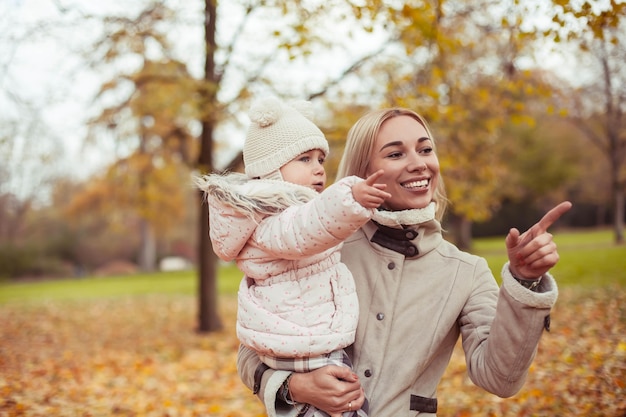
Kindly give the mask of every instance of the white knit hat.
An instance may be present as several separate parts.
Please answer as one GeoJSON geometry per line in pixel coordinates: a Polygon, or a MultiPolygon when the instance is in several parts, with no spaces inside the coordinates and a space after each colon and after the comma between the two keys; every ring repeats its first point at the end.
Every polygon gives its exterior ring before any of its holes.
{"type": "Polygon", "coordinates": [[[288,104],[281,102],[277,97],[268,97],[255,102],[250,109],[249,116],[252,122],[248,130],[243,151],[243,156],[246,175],[250,178],[259,177],[263,178],[282,179],[279,169],[299,155],[314,149],[321,149],[327,156],[329,152],[329,145],[323,133],[312,121],[312,103],[304,101],[288,104]]]}

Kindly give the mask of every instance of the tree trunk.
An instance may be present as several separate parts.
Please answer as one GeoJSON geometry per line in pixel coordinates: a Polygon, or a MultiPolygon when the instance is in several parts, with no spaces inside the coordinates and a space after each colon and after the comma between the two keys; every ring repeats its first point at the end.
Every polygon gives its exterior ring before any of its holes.
{"type": "Polygon", "coordinates": [[[454,244],[461,250],[467,251],[471,250],[472,244],[472,234],[471,230],[472,222],[464,217],[452,213],[448,213],[448,224],[445,228],[450,232],[454,244]]]}
{"type": "Polygon", "coordinates": [[[472,235],[471,230],[472,222],[465,217],[461,217],[459,222],[458,229],[458,247],[463,250],[467,251],[471,250],[472,246],[472,235]]]}
{"type": "MultiPolygon", "coordinates": [[[[138,260],[140,270],[143,272],[153,272],[156,268],[156,243],[153,229],[149,222],[142,216],[139,221],[140,235],[140,244],[138,260]]],[[[148,177],[148,172],[151,170],[145,166],[139,171],[139,185],[140,191],[139,195],[145,195],[145,191],[147,187],[148,177]]],[[[139,153],[142,157],[149,158],[146,148],[146,142],[147,142],[145,130],[143,124],[141,126],[141,139],[139,149],[139,153]]],[[[147,204],[147,201],[142,201],[141,204],[147,204]]]]}
{"type": "Polygon", "coordinates": [[[154,232],[149,222],[144,219],[140,219],[140,242],[139,265],[141,271],[146,272],[150,272],[156,270],[156,241],[154,232]]]}
{"type": "Polygon", "coordinates": [[[597,204],[596,213],[596,221],[595,223],[596,227],[602,227],[606,225],[606,208],[604,204],[603,203],[599,203],[597,204]]]}
{"type": "Polygon", "coordinates": [[[612,125],[607,126],[607,136],[609,140],[611,152],[609,156],[610,160],[611,178],[611,185],[614,204],[614,236],[616,244],[624,244],[624,238],[624,184],[620,180],[621,160],[619,156],[620,150],[619,136],[616,128],[612,125]]]}
{"type": "Polygon", "coordinates": [[[204,199],[202,192],[199,192],[200,212],[200,223],[198,229],[200,233],[199,240],[199,297],[198,332],[210,332],[222,329],[222,325],[217,308],[218,299],[217,288],[217,259],[213,251],[209,236],[208,207],[204,199]]]}
{"type": "Polygon", "coordinates": [[[624,231],[625,201],[625,197],[623,189],[617,189],[615,192],[615,217],[614,222],[615,244],[624,244],[624,231]]]}
{"type": "MultiPolygon", "coordinates": [[[[198,239],[199,255],[199,281],[198,316],[199,320],[198,327],[198,332],[211,332],[220,330],[222,326],[217,307],[217,259],[213,251],[209,236],[208,207],[204,201],[201,191],[198,196],[200,205],[198,230],[200,234],[198,239]]],[[[204,80],[205,86],[202,91],[206,108],[214,105],[217,99],[218,79],[215,73],[214,55],[216,48],[215,36],[216,30],[217,0],[205,0],[205,40],[205,67],[204,80]]],[[[198,160],[198,166],[200,173],[213,172],[212,157],[214,120],[211,112],[204,110],[202,124],[202,130],[200,140],[200,152],[198,160]]]]}
{"type": "Polygon", "coordinates": [[[623,160],[621,157],[626,149],[626,145],[621,138],[623,113],[622,106],[622,97],[614,85],[614,79],[617,79],[617,74],[613,72],[609,61],[611,57],[607,52],[606,46],[603,42],[599,57],[603,70],[605,104],[605,132],[608,144],[607,150],[610,161],[612,194],[615,205],[614,230],[616,244],[624,244],[624,238],[623,232],[624,226],[624,183],[620,179],[620,174],[623,160]]]}

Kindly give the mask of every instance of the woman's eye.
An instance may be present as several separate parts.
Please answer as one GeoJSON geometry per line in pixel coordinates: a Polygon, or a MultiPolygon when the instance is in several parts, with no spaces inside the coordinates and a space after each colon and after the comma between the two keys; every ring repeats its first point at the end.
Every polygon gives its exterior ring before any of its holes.
{"type": "Polygon", "coordinates": [[[387,155],[389,156],[387,157],[392,158],[398,158],[402,156],[402,153],[400,152],[393,152],[387,155]]]}
{"type": "Polygon", "coordinates": [[[433,148],[431,147],[427,147],[420,150],[421,153],[430,154],[432,151],[433,153],[433,148]]]}

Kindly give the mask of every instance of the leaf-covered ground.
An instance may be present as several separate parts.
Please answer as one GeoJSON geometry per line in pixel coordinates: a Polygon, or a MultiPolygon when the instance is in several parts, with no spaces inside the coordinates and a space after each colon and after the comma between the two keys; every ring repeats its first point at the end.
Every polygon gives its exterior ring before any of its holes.
{"type": "MultiPolygon", "coordinates": [[[[61,301],[24,305],[12,304],[0,305],[0,416],[241,416],[252,417],[265,415],[260,403],[239,381],[236,371],[237,340],[234,332],[235,298],[223,298],[219,301],[225,331],[201,336],[194,331],[196,299],[189,296],[153,296],[116,299],[65,302],[61,301]]],[[[563,289],[552,315],[552,331],[544,336],[525,387],[513,398],[501,399],[475,388],[466,376],[462,352],[457,349],[439,391],[439,416],[607,416],[624,417],[626,413],[626,290],[619,286],[608,289],[563,289]]]]}

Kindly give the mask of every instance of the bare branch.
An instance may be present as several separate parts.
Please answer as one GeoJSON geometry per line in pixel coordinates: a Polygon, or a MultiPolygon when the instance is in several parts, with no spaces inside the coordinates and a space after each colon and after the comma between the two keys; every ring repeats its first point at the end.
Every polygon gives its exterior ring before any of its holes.
{"type": "Polygon", "coordinates": [[[365,63],[379,55],[393,40],[389,40],[383,43],[379,49],[363,57],[356,61],[342,72],[338,77],[334,79],[329,81],[323,88],[314,93],[309,94],[308,100],[311,100],[321,96],[325,95],[330,88],[338,84],[345,78],[349,75],[355,72],[365,63]]]}
{"type": "Polygon", "coordinates": [[[588,124],[584,120],[579,117],[569,117],[567,120],[571,123],[577,128],[595,145],[606,155],[609,150],[606,141],[600,136],[594,132],[588,124]]]}
{"type": "Polygon", "coordinates": [[[248,5],[246,8],[244,17],[237,28],[229,45],[226,46],[226,60],[221,66],[218,77],[218,82],[221,81],[222,74],[226,71],[230,63],[231,58],[234,54],[233,53],[235,47],[241,35],[243,34],[245,26],[252,15],[252,13],[256,8],[252,5],[248,5]]]}

